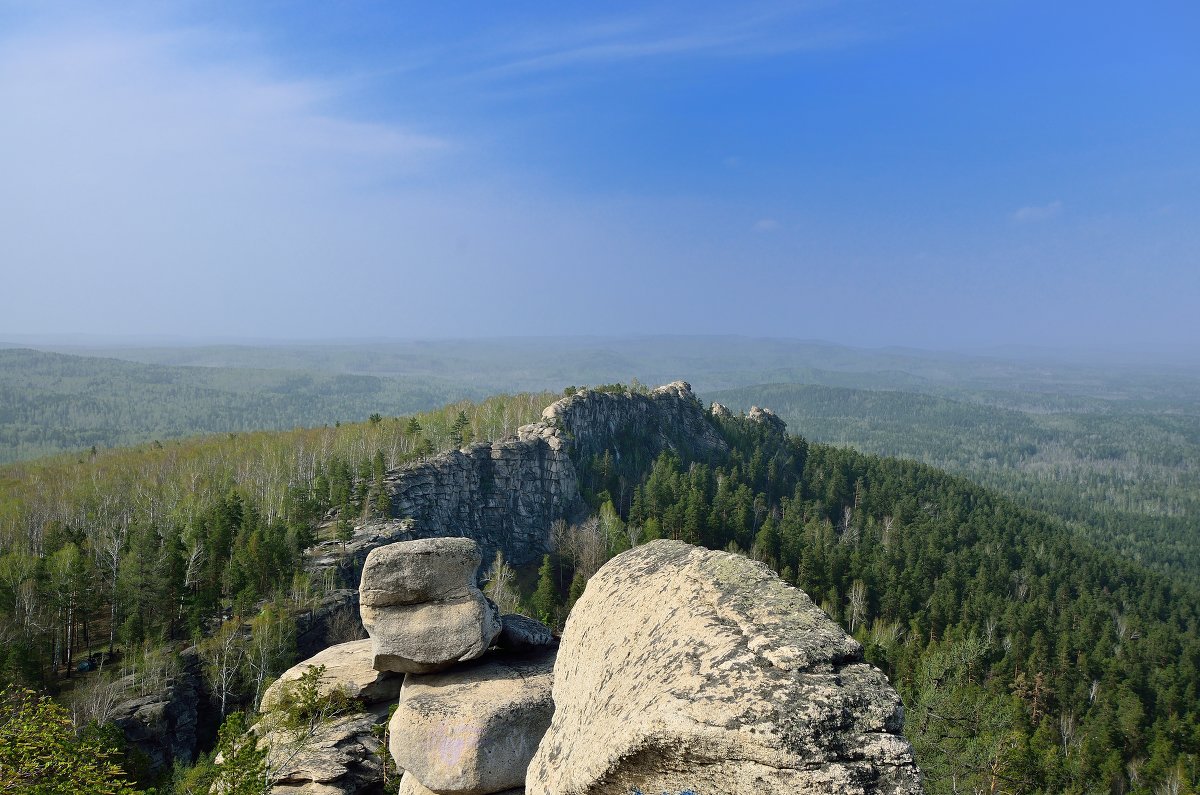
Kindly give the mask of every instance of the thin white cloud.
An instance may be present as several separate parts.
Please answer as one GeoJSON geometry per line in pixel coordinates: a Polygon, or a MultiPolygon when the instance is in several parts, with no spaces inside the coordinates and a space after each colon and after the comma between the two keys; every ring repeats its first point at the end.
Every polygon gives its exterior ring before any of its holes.
{"type": "Polygon", "coordinates": [[[491,64],[481,71],[481,76],[498,78],[561,70],[573,67],[682,56],[733,57],[763,57],[803,51],[820,51],[854,46],[878,37],[881,33],[857,23],[853,25],[817,12],[825,10],[820,3],[748,9],[745,5],[719,5],[708,11],[693,7],[688,15],[680,15],[674,7],[665,12],[648,11],[639,16],[596,20],[557,27],[546,26],[534,36],[517,34],[505,37],[509,44],[490,53],[491,64]]]}
{"type": "Polygon", "coordinates": [[[778,230],[780,228],[780,224],[775,218],[762,218],[755,222],[753,227],[756,232],[770,232],[778,230]]]}
{"type": "Polygon", "coordinates": [[[1020,223],[1032,223],[1050,220],[1060,215],[1063,210],[1063,202],[1056,200],[1045,205],[1024,206],[1014,211],[1011,216],[1014,221],[1020,223]]]}

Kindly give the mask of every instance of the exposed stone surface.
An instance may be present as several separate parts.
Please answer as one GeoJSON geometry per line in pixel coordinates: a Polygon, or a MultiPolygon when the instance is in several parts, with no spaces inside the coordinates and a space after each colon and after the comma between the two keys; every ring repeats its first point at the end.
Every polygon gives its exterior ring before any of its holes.
{"type": "Polygon", "coordinates": [[[575,463],[611,448],[619,458],[621,438],[635,438],[656,452],[670,448],[686,459],[708,459],[728,451],[686,382],[678,381],[645,394],[631,393],[616,394],[584,389],[545,408],[540,422],[519,428],[517,435],[492,442],[476,443],[391,472],[386,480],[392,495],[392,515],[413,518],[412,533],[415,537],[458,535],[475,539],[489,562],[499,550],[511,564],[521,565],[538,560],[548,549],[549,528],[556,519],[574,520],[583,509],[575,463]]]}
{"type": "Polygon", "coordinates": [[[529,768],[526,788],[530,795],[563,795],[679,791],[741,795],[768,793],[879,793],[914,795],[922,789],[909,744],[903,739],[901,702],[881,672],[862,661],[862,649],[800,591],[788,586],[764,566],[738,555],[709,551],[678,542],[656,541],[617,556],[594,576],[566,622],[555,672],[553,722],[529,768]]]}
{"type": "Polygon", "coordinates": [[[269,717],[259,726],[260,746],[268,749],[268,766],[278,772],[271,795],[349,795],[376,790],[382,778],[382,760],[380,756],[380,742],[373,732],[374,727],[385,721],[390,704],[380,703],[372,709],[339,716],[322,724],[314,734],[299,733],[273,725],[269,717]]]}
{"type": "Polygon", "coordinates": [[[710,413],[713,417],[725,419],[733,417],[732,412],[729,408],[718,402],[713,402],[710,407],[710,413]]]}
{"type": "Polygon", "coordinates": [[[496,639],[495,644],[503,649],[516,650],[523,650],[557,645],[557,641],[549,627],[537,620],[520,614],[506,614],[501,617],[502,628],[500,634],[496,639]]]}
{"type": "Polygon", "coordinates": [[[496,442],[473,444],[461,450],[444,453],[427,461],[413,464],[389,474],[387,483],[392,495],[392,514],[414,518],[414,534],[422,537],[459,535],[476,539],[488,561],[500,550],[508,561],[518,566],[540,558],[545,550],[548,530],[555,519],[573,516],[581,507],[575,470],[560,439],[510,437],[496,442]]]}
{"type": "Polygon", "coordinates": [[[475,578],[481,562],[481,555],[476,542],[466,538],[430,538],[392,544],[373,550],[368,556],[360,586],[360,602],[361,606],[382,607],[454,600],[475,586],[475,578]]]}
{"type": "Polygon", "coordinates": [[[366,639],[337,645],[326,649],[283,673],[264,693],[260,705],[260,712],[266,712],[276,707],[289,683],[297,681],[312,667],[326,666],[318,685],[318,692],[322,695],[328,695],[335,688],[340,689],[348,696],[368,705],[392,700],[398,697],[403,680],[402,675],[379,671],[372,667],[373,657],[372,640],[366,639]]]}
{"type": "Polygon", "coordinates": [[[766,408],[761,408],[757,406],[752,406],[747,415],[747,419],[751,421],[770,426],[779,433],[786,433],[786,423],[771,410],[766,408]]]}
{"type": "Polygon", "coordinates": [[[176,760],[189,764],[194,760],[198,742],[212,738],[216,729],[207,709],[208,693],[203,677],[200,658],[194,649],[189,649],[180,656],[180,671],[155,692],[128,699],[115,706],[111,719],[123,732],[127,741],[145,755],[153,772],[168,770],[176,760]]]}
{"type": "Polygon", "coordinates": [[[363,623],[373,642],[373,665],[377,670],[416,673],[432,672],[482,655],[501,631],[499,611],[476,586],[475,577],[482,557],[474,541],[464,538],[431,538],[398,543],[374,549],[367,557],[360,586],[360,612],[363,623]]]}
{"type": "Polygon", "coordinates": [[[523,654],[495,654],[483,660],[436,674],[407,676],[390,727],[390,749],[398,766],[414,776],[423,786],[443,795],[485,795],[523,786],[529,761],[550,722],[554,707],[551,695],[555,649],[523,654]]]}
{"type": "MultiPolygon", "coordinates": [[[[426,785],[416,780],[416,776],[411,773],[407,772],[400,778],[400,789],[398,789],[396,795],[439,795],[432,790],[424,786],[426,785]]],[[[496,795],[524,795],[524,788],[518,787],[515,789],[507,789],[500,793],[496,793],[496,795]]]]}
{"type": "MultiPolygon", "coordinates": [[[[440,795],[422,785],[410,772],[405,772],[401,779],[397,795],[440,795]]],[[[495,795],[524,795],[524,788],[514,788],[505,790],[495,795]]]]}
{"type": "Polygon", "coordinates": [[[565,432],[574,460],[587,461],[593,456],[613,447],[618,439],[631,436],[659,451],[670,448],[686,458],[710,459],[728,452],[726,443],[706,418],[704,409],[687,382],[677,381],[654,389],[647,394],[601,392],[584,389],[549,406],[543,412],[541,425],[565,432]]]}
{"type": "Polygon", "coordinates": [[[329,576],[335,584],[358,589],[362,568],[369,552],[378,547],[415,538],[413,521],[406,519],[372,519],[353,524],[351,538],[344,544],[338,540],[325,540],[305,552],[305,567],[320,583],[329,576]]]}

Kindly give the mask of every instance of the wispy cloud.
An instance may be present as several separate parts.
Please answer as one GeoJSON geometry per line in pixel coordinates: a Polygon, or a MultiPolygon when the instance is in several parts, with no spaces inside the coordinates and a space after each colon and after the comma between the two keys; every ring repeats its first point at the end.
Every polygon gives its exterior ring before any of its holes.
{"type": "Polygon", "coordinates": [[[1034,205],[1021,207],[1014,211],[1011,216],[1012,220],[1018,223],[1030,223],[1046,221],[1054,218],[1062,213],[1064,206],[1060,200],[1056,200],[1045,205],[1034,205]]]}
{"type": "Polygon", "coordinates": [[[806,4],[758,7],[721,5],[709,10],[695,9],[682,16],[675,7],[669,13],[649,11],[636,16],[596,20],[543,29],[536,36],[512,35],[504,48],[490,52],[491,63],[482,70],[483,77],[504,77],[582,67],[659,58],[689,56],[722,57],[762,57],[794,52],[839,49],[879,37],[879,31],[857,23],[851,24],[818,12],[827,4],[806,4]]]}
{"type": "Polygon", "coordinates": [[[780,227],[780,223],[775,218],[761,218],[753,224],[753,229],[758,233],[777,231],[780,227]]]}

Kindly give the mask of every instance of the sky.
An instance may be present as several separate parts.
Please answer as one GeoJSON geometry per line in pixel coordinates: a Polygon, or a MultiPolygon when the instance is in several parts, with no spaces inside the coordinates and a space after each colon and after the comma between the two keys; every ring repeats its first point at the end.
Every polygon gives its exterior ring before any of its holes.
{"type": "Polygon", "coordinates": [[[945,349],[1022,345],[1070,348],[1200,345],[1200,7],[1195,2],[1029,2],[993,0],[878,2],[409,3],[405,2],[73,2],[0,0],[0,334],[172,335],[193,338],[481,337],[523,335],[736,334],[945,349]]]}

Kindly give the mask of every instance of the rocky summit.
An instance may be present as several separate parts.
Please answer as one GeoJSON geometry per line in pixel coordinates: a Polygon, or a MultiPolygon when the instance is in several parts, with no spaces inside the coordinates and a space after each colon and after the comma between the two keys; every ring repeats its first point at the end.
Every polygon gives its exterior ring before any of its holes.
{"type": "Polygon", "coordinates": [[[526,790],[530,795],[628,795],[631,791],[736,795],[803,792],[914,795],[922,790],[910,745],[903,738],[901,701],[882,673],[863,661],[862,648],[800,591],[787,585],[763,565],[736,554],[715,552],[672,541],[655,541],[617,556],[598,571],[571,613],[564,630],[554,676],[555,716],[528,770],[526,790]]]}
{"type": "Polygon", "coordinates": [[[417,537],[457,535],[474,539],[489,562],[498,550],[515,566],[537,561],[548,550],[549,530],[555,520],[580,518],[586,509],[580,494],[577,464],[610,449],[620,456],[621,439],[638,439],[653,456],[670,449],[686,460],[707,460],[726,454],[729,448],[707,418],[705,410],[686,382],[678,381],[643,393],[583,389],[546,407],[539,422],[520,427],[516,435],[491,442],[476,443],[393,471],[387,478],[392,515],[412,518],[411,532],[417,537]]]}

